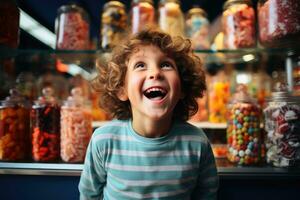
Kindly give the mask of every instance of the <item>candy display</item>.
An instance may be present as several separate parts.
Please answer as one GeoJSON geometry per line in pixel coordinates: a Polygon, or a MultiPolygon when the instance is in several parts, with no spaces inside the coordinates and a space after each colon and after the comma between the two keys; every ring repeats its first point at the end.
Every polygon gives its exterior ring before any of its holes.
{"type": "Polygon", "coordinates": [[[251,1],[245,0],[246,1],[234,0],[228,0],[224,5],[224,11],[222,17],[222,24],[224,36],[224,47],[229,49],[246,48],[255,47],[256,43],[256,38],[255,33],[256,35],[255,24],[255,14],[254,10],[251,5],[251,1]]]}
{"type": "Polygon", "coordinates": [[[132,24],[131,22],[132,28],[132,33],[136,33],[146,27],[150,27],[154,25],[155,23],[155,10],[153,6],[153,0],[135,0],[131,1],[133,2],[131,10],[132,14],[132,24]]]}
{"type": "Polygon", "coordinates": [[[18,8],[13,0],[1,0],[0,5],[0,14],[1,12],[0,21],[0,47],[3,46],[11,48],[17,48],[19,43],[19,27],[20,13],[18,8]]]}
{"type": "Polygon", "coordinates": [[[294,93],[298,96],[300,96],[300,56],[299,56],[296,61],[293,67],[293,87],[294,93]]]}
{"type": "Polygon", "coordinates": [[[60,7],[58,11],[58,15],[56,21],[56,48],[64,50],[87,50],[89,47],[89,21],[87,13],[79,6],[75,4],[71,4],[69,5],[65,5],[60,7]]]}
{"type": "Polygon", "coordinates": [[[110,49],[112,48],[120,42],[123,37],[125,37],[125,32],[127,28],[127,15],[125,9],[125,5],[122,3],[118,1],[108,1],[104,6],[102,14],[101,23],[101,47],[104,49],[110,49]]]}
{"type": "Polygon", "coordinates": [[[180,4],[180,0],[160,0],[159,5],[159,17],[158,22],[160,29],[172,35],[173,36],[184,36],[184,16],[181,10],[180,4]]]}
{"type": "Polygon", "coordinates": [[[285,86],[280,85],[276,87],[277,91],[273,92],[271,98],[268,103],[268,107],[264,110],[265,120],[265,129],[267,133],[266,147],[267,149],[266,158],[267,156],[267,162],[275,166],[280,167],[291,167],[300,166],[300,97],[294,96],[288,92],[285,86]]]}
{"type": "Polygon", "coordinates": [[[61,108],[61,141],[60,145],[61,145],[60,151],[61,159],[66,162],[75,163],[80,163],[84,161],[87,146],[89,142],[92,132],[92,119],[91,110],[88,106],[84,105],[85,100],[82,95],[83,95],[81,88],[74,88],[71,92],[72,95],[66,100],[61,108]]]}
{"type": "Polygon", "coordinates": [[[21,96],[19,94],[16,90],[10,90],[10,95],[3,101],[1,101],[0,108],[0,160],[5,161],[15,161],[26,160],[29,156],[29,148],[30,150],[29,141],[29,105],[27,101],[21,96]]]}
{"type": "Polygon", "coordinates": [[[206,12],[202,9],[197,7],[190,9],[187,14],[186,21],[186,36],[191,39],[193,45],[195,50],[206,49],[210,48],[209,35],[209,22],[206,17],[207,16],[206,12]]]}
{"type": "Polygon", "coordinates": [[[247,92],[245,86],[241,85],[237,87],[237,92],[235,93],[231,102],[229,105],[229,112],[227,124],[227,136],[228,152],[227,156],[230,161],[237,164],[242,165],[251,165],[258,164],[261,160],[261,148],[262,140],[260,127],[261,119],[261,111],[257,104],[250,96],[247,92]]]}
{"type": "Polygon", "coordinates": [[[258,3],[258,18],[259,36],[261,44],[267,47],[289,47],[293,46],[298,47],[300,43],[300,0],[260,0],[258,3]]]}
{"type": "Polygon", "coordinates": [[[34,161],[41,162],[51,162],[59,160],[60,150],[60,107],[57,102],[53,95],[53,89],[48,87],[42,90],[43,96],[39,97],[32,107],[30,115],[31,125],[31,135],[32,153],[32,157],[34,161]]]}

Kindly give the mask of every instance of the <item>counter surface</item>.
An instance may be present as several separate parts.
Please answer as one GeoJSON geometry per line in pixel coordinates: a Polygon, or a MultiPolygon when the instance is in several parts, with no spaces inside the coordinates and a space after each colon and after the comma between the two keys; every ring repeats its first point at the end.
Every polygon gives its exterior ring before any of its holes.
{"type": "MultiPolygon", "coordinates": [[[[78,164],[56,163],[24,163],[4,162],[0,162],[0,174],[30,175],[36,175],[59,176],[80,176],[84,164],[78,164]]],[[[227,159],[217,159],[218,173],[222,178],[231,178],[235,177],[237,178],[241,177],[258,178],[269,178],[284,177],[293,179],[300,179],[300,168],[278,168],[265,165],[247,167],[243,166],[236,166],[228,162],[227,159]]]]}

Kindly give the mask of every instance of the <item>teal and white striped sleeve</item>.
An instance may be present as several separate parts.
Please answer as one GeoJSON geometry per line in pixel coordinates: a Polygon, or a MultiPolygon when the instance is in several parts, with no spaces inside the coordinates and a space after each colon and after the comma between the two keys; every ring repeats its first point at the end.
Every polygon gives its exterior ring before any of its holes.
{"type": "Polygon", "coordinates": [[[201,155],[200,170],[198,178],[197,185],[193,192],[192,197],[193,200],[203,200],[201,199],[210,200],[215,200],[217,199],[217,195],[219,184],[219,180],[214,156],[209,142],[207,138],[207,142],[202,145],[203,150],[201,155]]]}
{"type": "Polygon", "coordinates": [[[80,200],[90,200],[101,199],[103,195],[103,188],[106,182],[106,172],[104,166],[104,162],[101,149],[99,149],[99,145],[95,145],[96,142],[97,141],[93,139],[96,137],[92,137],[90,141],[89,145],[87,149],[83,170],[81,174],[80,180],[78,188],[79,188],[80,196],[80,200]]]}

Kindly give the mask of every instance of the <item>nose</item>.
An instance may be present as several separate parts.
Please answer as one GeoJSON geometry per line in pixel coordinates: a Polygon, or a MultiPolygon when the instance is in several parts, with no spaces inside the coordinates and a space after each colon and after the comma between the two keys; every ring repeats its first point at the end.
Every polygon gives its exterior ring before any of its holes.
{"type": "Polygon", "coordinates": [[[152,79],[161,79],[162,77],[161,69],[158,67],[152,67],[149,71],[149,78],[152,79]]]}

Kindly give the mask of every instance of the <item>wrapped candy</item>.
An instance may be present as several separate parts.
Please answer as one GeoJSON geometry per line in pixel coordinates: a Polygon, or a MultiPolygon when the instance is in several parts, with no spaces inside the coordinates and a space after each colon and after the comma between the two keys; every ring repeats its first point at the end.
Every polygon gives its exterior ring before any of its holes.
{"type": "Polygon", "coordinates": [[[267,151],[266,155],[268,163],[278,167],[289,167],[300,166],[300,101],[300,97],[294,96],[288,92],[285,86],[279,85],[276,89],[277,91],[273,92],[271,97],[268,102],[268,105],[264,111],[265,121],[265,131],[267,132],[266,145],[267,151]]]}

